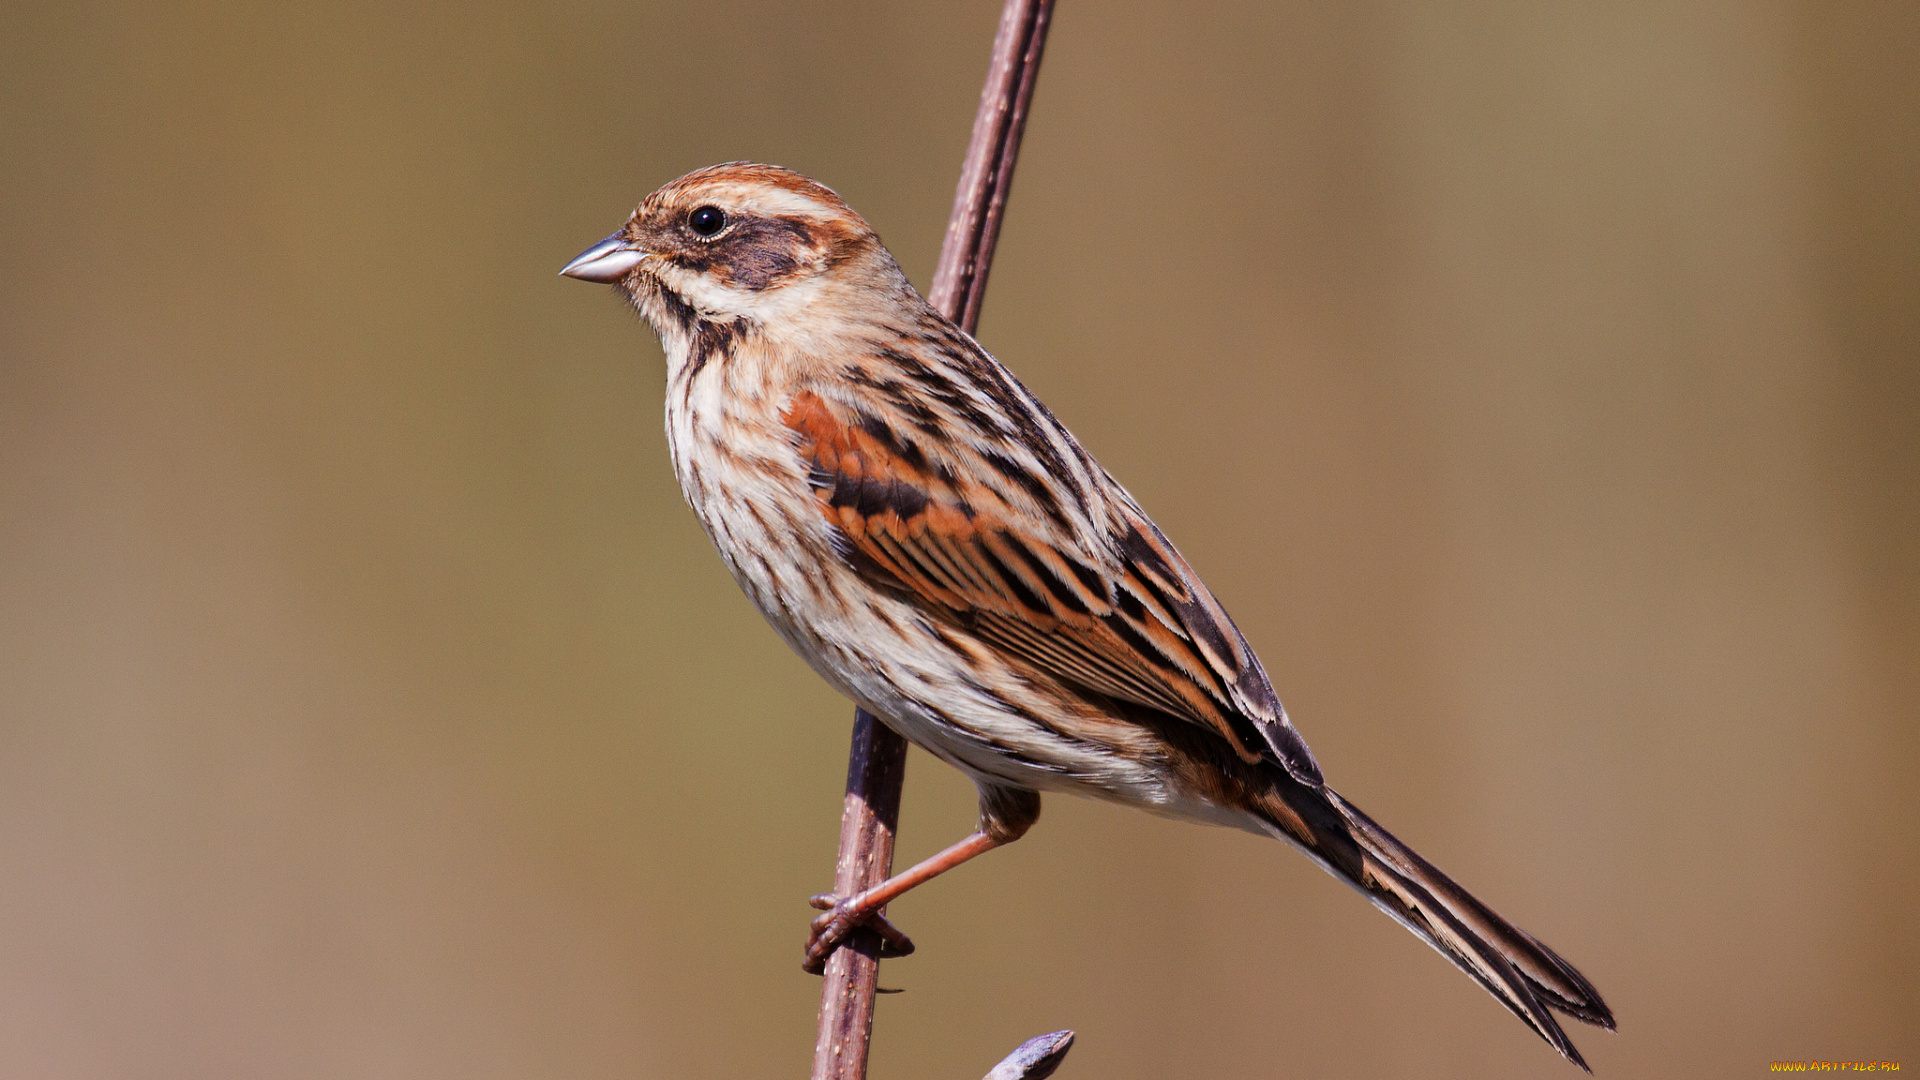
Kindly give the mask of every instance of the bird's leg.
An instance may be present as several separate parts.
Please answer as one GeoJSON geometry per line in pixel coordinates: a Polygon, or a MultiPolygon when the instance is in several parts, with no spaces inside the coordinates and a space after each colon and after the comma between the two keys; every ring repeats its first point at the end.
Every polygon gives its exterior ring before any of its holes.
{"type": "Polygon", "coordinates": [[[978,831],[909,869],[849,898],[826,893],[809,898],[810,905],[825,912],[813,920],[803,968],[814,974],[822,974],[827,958],[855,928],[866,925],[881,935],[883,958],[909,955],[915,947],[909,938],[885,919],[883,908],[893,899],[928,880],[1004,843],[978,831]]]}
{"type": "Polygon", "coordinates": [[[905,871],[848,898],[825,893],[810,897],[810,905],[825,912],[813,920],[803,966],[809,973],[822,974],[828,957],[857,927],[868,926],[882,938],[881,957],[907,956],[915,949],[911,940],[884,918],[884,907],[892,900],[923,883],[990,850],[1009,843],[1023,835],[1039,815],[1039,795],[1033,791],[981,786],[981,821],[975,832],[905,871]]]}

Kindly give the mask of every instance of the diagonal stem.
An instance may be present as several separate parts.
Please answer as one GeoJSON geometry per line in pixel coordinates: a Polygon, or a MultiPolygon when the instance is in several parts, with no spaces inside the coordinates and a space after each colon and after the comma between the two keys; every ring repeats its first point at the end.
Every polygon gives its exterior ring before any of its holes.
{"type": "Polygon", "coordinates": [[[1006,0],[994,45],[993,54],[929,296],[930,303],[971,335],[976,330],[987,280],[1052,13],[1053,0],[1006,0]]]}
{"type": "MultiPolygon", "coordinates": [[[[886,878],[890,870],[907,750],[907,742],[864,710],[856,710],[834,888],[839,895],[853,895],[886,878]]],[[[864,1080],[876,985],[880,939],[874,931],[864,927],[853,932],[827,960],[812,1077],[816,1080],[864,1080]]]]}
{"type": "MultiPolygon", "coordinates": [[[[1053,8],[1053,0],[1005,0],[989,67],[929,298],[932,304],[970,334],[975,330],[1053,8]]],[[[885,881],[889,873],[904,776],[906,740],[863,710],[856,712],[834,892],[852,896],[885,881]]],[[[879,955],[877,936],[864,930],[853,935],[827,960],[812,1080],[865,1080],[879,955]]]]}

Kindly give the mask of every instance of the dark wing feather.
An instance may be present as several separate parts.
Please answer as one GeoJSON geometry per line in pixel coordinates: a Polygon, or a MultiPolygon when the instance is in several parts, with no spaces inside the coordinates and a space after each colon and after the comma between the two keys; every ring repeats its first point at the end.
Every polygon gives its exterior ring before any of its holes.
{"type": "Polygon", "coordinates": [[[1025,465],[948,438],[938,447],[916,443],[905,427],[814,393],[799,394],[783,415],[807,468],[822,512],[836,529],[845,559],[874,585],[911,600],[932,617],[966,630],[1011,660],[1064,685],[1154,709],[1203,726],[1226,738],[1246,760],[1273,760],[1303,783],[1320,784],[1319,768],[1286,717],[1254,654],[1214,597],[1139,508],[1071,442],[1071,437],[1014,383],[1018,401],[991,401],[1030,409],[1019,426],[1025,441],[1050,435],[1064,442],[1029,455],[1025,465]],[[1107,502],[1097,519],[1085,512],[1086,478],[1049,475],[1070,458],[1084,462],[1107,502]],[[1105,525],[1105,544],[1078,543],[1069,525],[1073,511],[1105,525]]]}

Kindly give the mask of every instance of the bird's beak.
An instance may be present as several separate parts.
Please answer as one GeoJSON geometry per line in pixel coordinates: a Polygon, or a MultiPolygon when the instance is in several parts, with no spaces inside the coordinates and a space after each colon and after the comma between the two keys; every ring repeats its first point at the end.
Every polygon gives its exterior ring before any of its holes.
{"type": "Polygon", "coordinates": [[[652,253],[634,247],[622,229],[581,253],[559,271],[561,275],[592,282],[611,284],[621,280],[652,253]]]}

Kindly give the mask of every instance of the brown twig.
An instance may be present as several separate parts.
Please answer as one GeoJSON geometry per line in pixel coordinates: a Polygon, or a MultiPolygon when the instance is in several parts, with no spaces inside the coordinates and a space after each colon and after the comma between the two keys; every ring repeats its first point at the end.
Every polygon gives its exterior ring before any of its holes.
{"type": "MultiPolygon", "coordinates": [[[[834,885],[835,895],[850,896],[884,879],[890,870],[908,743],[864,710],[856,710],[834,885]]],[[[881,943],[877,933],[864,927],[855,930],[827,960],[813,1071],[813,1080],[864,1080],[881,943]]]]}
{"type": "MultiPolygon", "coordinates": [[[[1005,0],[988,72],[929,299],[933,305],[971,335],[975,329],[1053,7],[1053,0],[1005,0]]],[[[863,710],[856,711],[834,891],[848,897],[884,880],[889,875],[904,773],[906,740],[863,710]]],[[[872,930],[858,930],[827,960],[812,1080],[865,1080],[880,944],[872,930]]],[[[1019,1075],[1044,1076],[1064,1053],[1072,1033],[1057,1033],[1025,1044],[1015,1057],[1041,1041],[1066,1035],[1055,1051],[1019,1075]]]]}
{"type": "Polygon", "coordinates": [[[1006,0],[994,45],[993,54],[929,296],[930,302],[969,334],[977,329],[981,304],[1054,5],[1052,0],[1006,0]]]}

